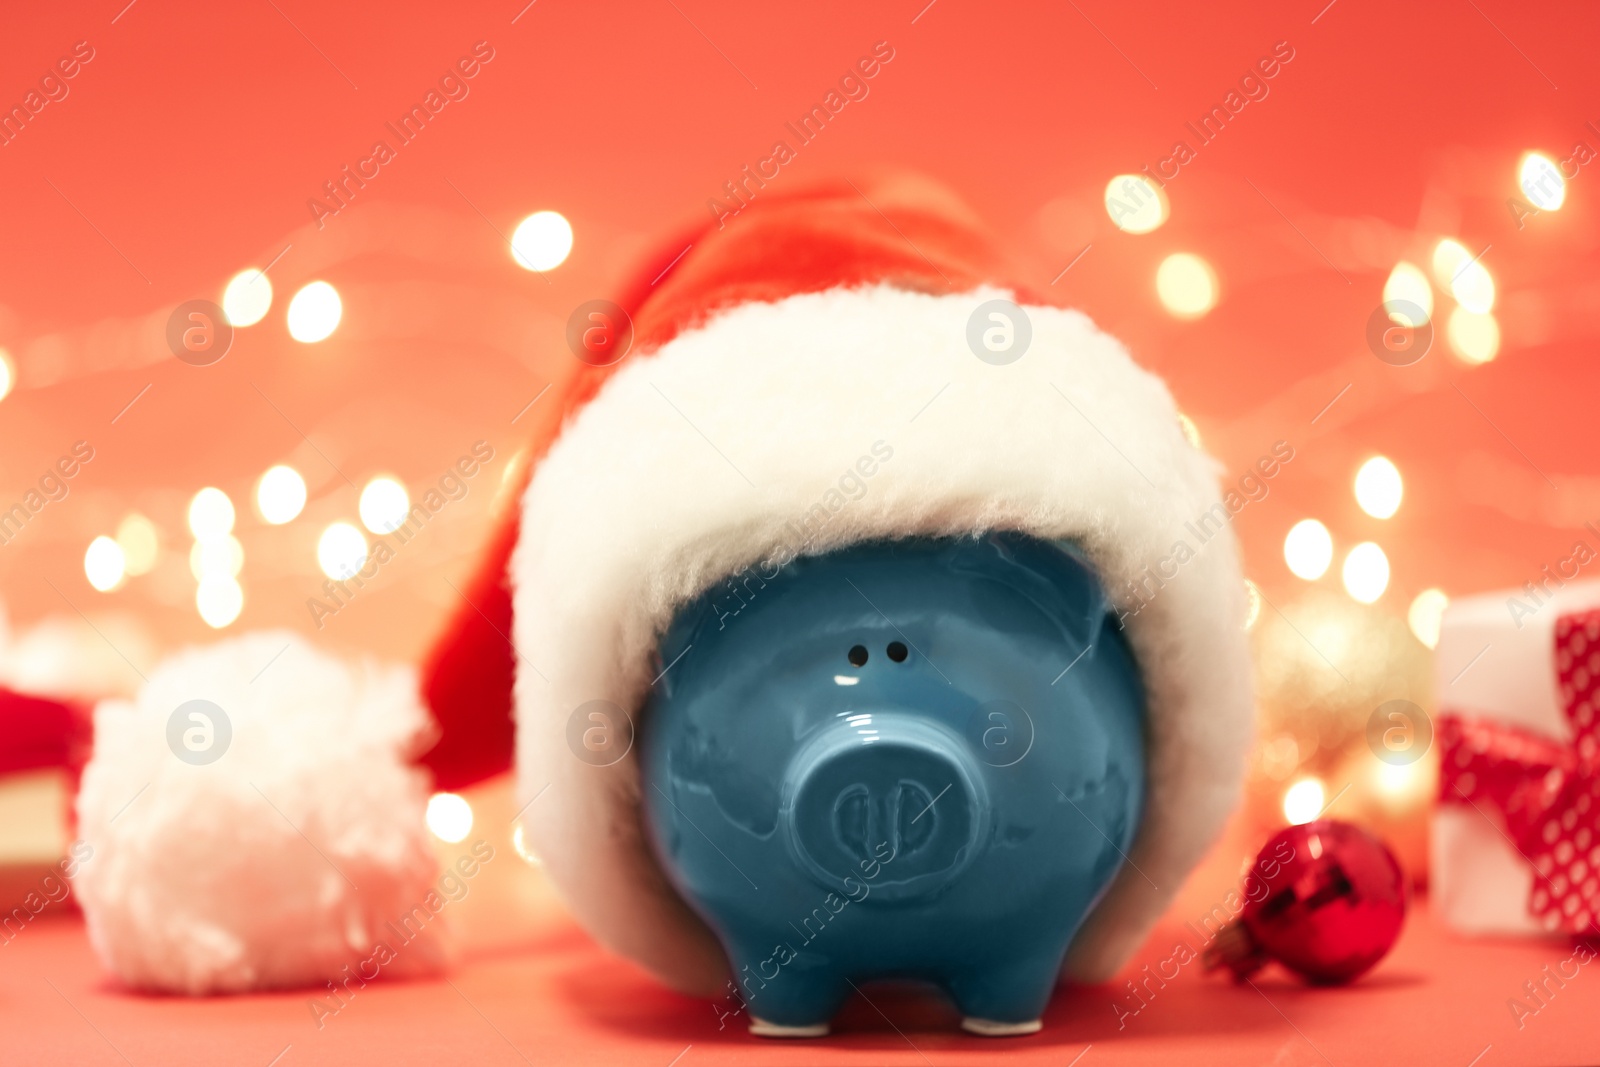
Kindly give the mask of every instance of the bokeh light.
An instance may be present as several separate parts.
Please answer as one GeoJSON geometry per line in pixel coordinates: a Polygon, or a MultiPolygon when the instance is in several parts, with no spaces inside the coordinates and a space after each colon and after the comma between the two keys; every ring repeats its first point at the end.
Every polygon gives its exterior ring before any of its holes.
{"type": "Polygon", "coordinates": [[[366,564],[368,552],[367,542],[359,529],[347,522],[335,522],[325,529],[319,540],[317,551],[318,562],[324,574],[336,580],[345,580],[355,575],[366,564]]]}
{"type": "Polygon", "coordinates": [[[235,577],[241,572],[244,561],[243,545],[231,534],[219,538],[197,541],[192,545],[190,553],[190,573],[199,581],[218,576],[235,577]]]}
{"type": "Polygon", "coordinates": [[[1437,646],[1441,629],[1442,617],[1449,602],[1448,596],[1437,587],[1424,590],[1415,597],[1408,610],[1407,618],[1410,629],[1419,642],[1431,649],[1437,646]]]}
{"type": "Polygon", "coordinates": [[[0,400],[4,399],[13,389],[15,382],[15,368],[7,348],[0,347],[0,400]]]}
{"type": "Polygon", "coordinates": [[[511,241],[513,259],[524,269],[541,272],[552,270],[566,260],[573,245],[573,230],[567,219],[557,212],[544,209],[529,216],[516,226],[511,241]]]}
{"type": "Polygon", "coordinates": [[[1394,267],[1384,285],[1382,298],[1391,320],[1400,325],[1419,328],[1432,317],[1434,302],[1432,289],[1424,272],[1413,263],[1402,261],[1394,267]],[[1402,310],[1391,306],[1397,303],[1409,304],[1422,311],[1422,320],[1413,322],[1408,308],[1402,310]]]}
{"type": "Polygon", "coordinates": [[[307,500],[307,486],[301,475],[292,467],[285,465],[276,465],[265,472],[257,484],[256,495],[256,504],[259,515],[269,524],[280,525],[290,522],[300,514],[307,500]]]}
{"type": "Polygon", "coordinates": [[[1498,353],[1501,341],[1500,331],[1496,317],[1492,313],[1477,314],[1463,306],[1453,309],[1447,321],[1446,334],[1448,343],[1453,353],[1463,362],[1474,365],[1492,361],[1498,353]]]}
{"type": "Polygon", "coordinates": [[[1205,260],[1191,253],[1174,253],[1163,260],[1157,270],[1156,283],[1158,297],[1165,308],[1176,317],[1186,319],[1199,318],[1211,310],[1218,301],[1218,285],[1215,273],[1205,260]]]}
{"type": "Polygon", "coordinates": [[[1314,821],[1323,810],[1325,803],[1325,789],[1322,782],[1318,778],[1308,777],[1297,781],[1286,790],[1283,798],[1282,807],[1284,816],[1291,825],[1299,825],[1314,821]]]}
{"type": "Polygon", "coordinates": [[[92,587],[101,592],[110,592],[122,583],[125,573],[125,559],[123,551],[116,541],[106,536],[97,536],[89,545],[84,558],[84,568],[87,579],[92,587]]]}
{"type": "Polygon", "coordinates": [[[1342,568],[1342,580],[1347,593],[1354,599],[1363,604],[1371,604],[1380,598],[1388,586],[1390,577],[1390,567],[1387,557],[1379,545],[1372,542],[1363,542],[1353,547],[1347,555],[1342,568]]]}
{"type": "Polygon", "coordinates": [[[236,327],[250,326],[260,321],[270,310],[273,292],[271,282],[263,272],[255,268],[250,268],[234,276],[224,290],[222,308],[230,324],[236,327]]]}
{"type": "Polygon", "coordinates": [[[159,530],[151,520],[138,512],[131,512],[123,518],[117,529],[115,540],[123,552],[126,573],[130,576],[138,576],[148,573],[155,565],[159,557],[160,543],[159,530]]]}
{"type": "Polygon", "coordinates": [[[1163,190],[1144,176],[1135,174],[1121,174],[1111,179],[1106,188],[1104,196],[1105,207],[1113,223],[1122,231],[1134,234],[1148,233],[1160,227],[1169,217],[1170,206],[1163,190]]]}
{"type": "Polygon", "coordinates": [[[291,337],[303,343],[315,343],[324,340],[336,330],[342,318],[342,300],[332,284],[319,280],[310,283],[300,289],[291,300],[287,312],[287,323],[291,337]]]}
{"type": "Polygon", "coordinates": [[[427,803],[425,819],[428,828],[435,836],[448,843],[458,843],[466,838],[472,829],[474,818],[471,806],[464,798],[454,793],[440,792],[432,795],[427,803]]]}
{"type": "Polygon", "coordinates": [[[1295,524],[1286,536],[1284,544],[1284,557],[1290,571],[1298,577],[1314,582],[1325,574],[1331,564],[1333,553],[1332,537],[1327,527],[1316,519],[1305,519],[1295,524]]]}
{"type": "Polygon", "coordinates": [[[1370,516],[1381,519],[1388,519],[1397,512],[1403,497],[1403,483],[1401,475],[1395,464],[1384,456],[1373,456],[1359,467],[1354,483],[1354,493],[1359,506],[1370,516]]]}
{"type": "Polygon", "coordinates": [[[370,531],[377,534],[388,534],[398,529],[405,523],[410,506],[409,498],[405,487],[398,481],[389,477],[379,477],[371,480],[362,491],[359,502],[359,513],[363,524],[370,531]]]}
{"type": "Polygon", "coordinates": [[[205,487],[192,498],[188,513],[188,525],[195,538],[202,541],[218,539],[226,536],[232,531],[235,520],[235,509],[228,495],[219,488],[205,487]]]}
{"type": "Polygon", "coordinates": [[[199,583],[196,594],[196,607],[201,617],[209,626],[219,629],[227,626],[237,619],[242,611],[244,600],[242,587],[234,577],[226,574],[206,575],[199,583]]]}
{"type": "Polygon", "coordinates": [[[1462,307],[1479,314],[1486,313],[1493,309],[1496,293],[1493,278],[1482,260],[1458,242],[1451,239],[1443,239],[1436,245],[1432,263],[1435,281],[1450,292],[1462,307]]]}
{"type": "Polygon", "coordinates": [[[1548,157],[1536,152],[1531,152],[1524,156],[1519,169],[1519,185],[1526,198],[1533,206],[1546,211],[1555,211],[1561,208],[1565,201],[1566,183],[1557,164],[1548,157]]]}

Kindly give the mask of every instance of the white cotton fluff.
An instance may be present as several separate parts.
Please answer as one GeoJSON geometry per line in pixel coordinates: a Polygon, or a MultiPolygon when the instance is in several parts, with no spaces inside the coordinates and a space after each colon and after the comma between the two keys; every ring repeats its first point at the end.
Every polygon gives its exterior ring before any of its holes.
{"type": "MultiPolygon", "coordinates": [[[[104,701],[95,712],[95,748],[78,797],[79,834],[91,850],[74,879],[93,943],[105,964],[130,987],[199,995],[325,983],[370,956],[380,940],[395,950],[384,974],[431,972],[444,962],[438,919],[406,942],[391,928],[427,897],[438,871],[424,823],[428,776],[409,763],[434,729],[409,667],[340,661],[288,632],[265,632],[177,653],[154,670],[134,701],[104,701]],[[169,745],[169,724],[179,706],[200,698],[223,710],[210,725],[213,750],[231,728],[226,749],[211,763],[186,762],[169,745]]],[[[176,748],[195,760],[209,754],[206,722],[184,712],[176,732],[176,748]]]]}

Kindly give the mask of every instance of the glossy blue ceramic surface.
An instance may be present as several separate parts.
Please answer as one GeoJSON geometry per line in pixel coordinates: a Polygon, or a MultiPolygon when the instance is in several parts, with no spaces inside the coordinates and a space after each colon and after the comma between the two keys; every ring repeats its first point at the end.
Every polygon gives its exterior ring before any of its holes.
{"type": "Polygon", "coordinates": [[[1012,533],[975,539],[878,542],[791,562],[767,580],[754,569],[680,611],[659,649],[668,672],[654,686],[640,726],[646,819],[654,847],[670,880],[724,942],[747,1013],[788,1027],[826,1023],[856,982],[894,977],[930,980],[946,989],[967,1018],[1021,1023],[1040,1017],[1070,939],[1123,860],[1138,824],[1145,784],[1144,702],[1138,671],[1099,582],[1077,550],[1012,533]]]}

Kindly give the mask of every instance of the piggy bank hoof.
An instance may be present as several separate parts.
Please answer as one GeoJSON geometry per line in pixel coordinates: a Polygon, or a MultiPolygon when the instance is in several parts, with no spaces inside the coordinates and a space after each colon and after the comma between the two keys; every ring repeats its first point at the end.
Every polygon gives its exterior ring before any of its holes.
{"type": "Polygon", "coordinates": [[[777,1038],[815,1038],[827,1036],[830,1031],[830,1025],[826,1022],[807,1025],[785,1025],[772,1022],[752,1016],[749,1028],[751,1034],[762,1037],[777,1038]]]}
{"type": "Polygon", "coordinates": [[[1018,1022],[1001,1021],[972,1017],[964,1017],[961,1024],[963,1029],[976,1035],[990,1037],[1006,1037],[1023,1036],[1039,1032],[1043,1026],[1040,1019],[1018,1022]]]}

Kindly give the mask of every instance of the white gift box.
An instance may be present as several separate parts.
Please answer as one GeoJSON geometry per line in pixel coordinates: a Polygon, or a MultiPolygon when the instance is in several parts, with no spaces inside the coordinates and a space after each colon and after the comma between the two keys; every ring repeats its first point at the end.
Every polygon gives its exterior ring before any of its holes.
{"type": "MultiPolygon", "coordinates": [[[[1443,616],[1435,660],[1435,718],[1453,714],[1466,719],[1485,719],[1520,728],[1564,744],[1572,742],[1572,730],[1563,707],[1557,679],[1554,645],[1556,624],[1563,615],[1600,608],[1600,581],[1573,582],[1557,588],[1553,580],[1540,587],[1479,595],[1452,601],[1443,616]]],[[[1528,902],[1536,872],[1516,848],[1495,811],[1445,798],[1435,811],[1431,843],[1430,897],[1433,910],[1453,929],[1466,934],[1546,936],[1546,931],[1529,913],[1528,902]]]]}

